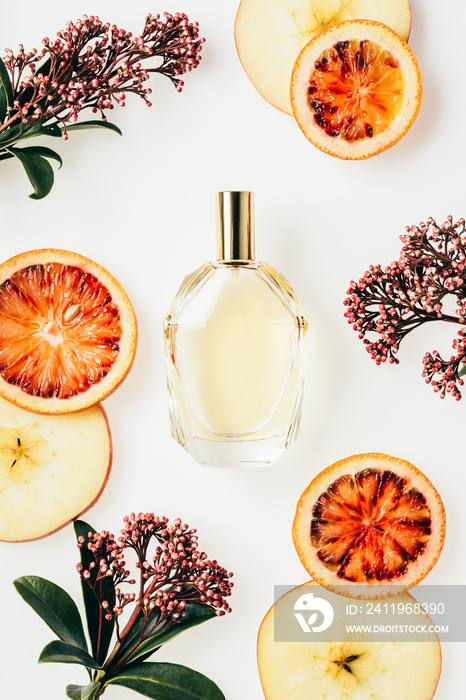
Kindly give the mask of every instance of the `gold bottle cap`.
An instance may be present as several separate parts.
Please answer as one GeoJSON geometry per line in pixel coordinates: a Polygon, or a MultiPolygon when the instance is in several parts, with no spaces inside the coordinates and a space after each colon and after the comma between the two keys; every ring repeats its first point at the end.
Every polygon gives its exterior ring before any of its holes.
{"type": "Polygon", "coordinates": [[[255,260],[254,204],[254,193],[247,191],[224,191],[217,194],[217,248],[219,261],[242,261],[255,260]]]}

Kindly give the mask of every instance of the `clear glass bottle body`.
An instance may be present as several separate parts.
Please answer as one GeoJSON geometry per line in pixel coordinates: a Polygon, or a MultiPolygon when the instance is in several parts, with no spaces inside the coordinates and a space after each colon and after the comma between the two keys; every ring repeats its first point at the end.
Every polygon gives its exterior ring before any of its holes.
{"type": "Polygon", "coordinates": [[[286,280],[264,262],[221,261],[204,265],[183,282],[165,322],[165,343],[171,431],[175,439],[202,464],[232,466],[243,464],[265,465],[277,458],[297,437],[301,410],[307,324],[295,295],[286,280]]]}

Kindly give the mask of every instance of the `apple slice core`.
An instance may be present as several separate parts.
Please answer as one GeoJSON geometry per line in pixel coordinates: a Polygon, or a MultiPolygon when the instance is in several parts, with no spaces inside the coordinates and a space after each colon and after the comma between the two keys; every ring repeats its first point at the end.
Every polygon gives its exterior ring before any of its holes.
{"type": "Polygon", "coordinates": [[[97,501],[105,486],[111,469],[112,447],[110,432],[105,412],[100,405],[74,414],[52,415],[33,413],[0,399],[0,541],[24,541],[42,537],[55,531],[83,513],[97,501]]]}

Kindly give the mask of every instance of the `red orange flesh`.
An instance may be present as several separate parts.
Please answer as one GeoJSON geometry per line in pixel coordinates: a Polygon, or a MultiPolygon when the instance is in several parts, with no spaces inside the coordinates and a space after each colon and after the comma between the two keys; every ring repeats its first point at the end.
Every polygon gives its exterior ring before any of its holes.
{"type": "Polygon", "coordinates": [[[315,63],[310,77],[308,102],[316,123],[330,136],[338,136],[349,142],[369,138],[386,130],[402,109],[405,82],[399,62],[390,52],[370,41],[346,41],[339,42],[321,54],[315,63]]]}

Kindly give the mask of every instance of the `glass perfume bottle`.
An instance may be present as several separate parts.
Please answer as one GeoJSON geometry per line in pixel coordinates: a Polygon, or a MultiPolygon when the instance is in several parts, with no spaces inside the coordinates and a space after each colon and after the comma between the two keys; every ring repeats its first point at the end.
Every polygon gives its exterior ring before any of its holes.
{"type": "Polygon", "coordinates": [[[171,431],[174,438],[201,464],[221,466],[252,465],[267,465],[277,458],[297,437],[300,420],[304,371],[307,323],[294,293],[286,279],[267,264],[254,260],[254,197],[252,192],[220,192],[217,201],[217,261],[205,264],[184,280],[165,320],[165,347],[171,431]]]}

